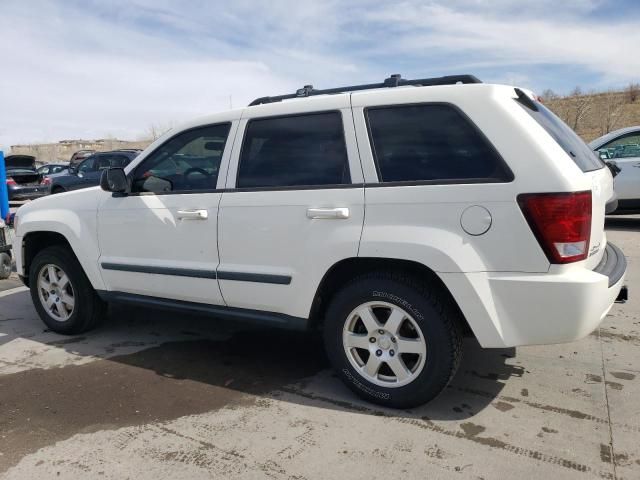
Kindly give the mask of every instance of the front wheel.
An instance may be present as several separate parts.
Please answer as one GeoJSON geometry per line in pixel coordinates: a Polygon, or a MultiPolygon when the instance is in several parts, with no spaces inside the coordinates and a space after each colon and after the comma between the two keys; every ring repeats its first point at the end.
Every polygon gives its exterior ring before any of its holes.
{"type": "Polygon", "coordinates": [[[4,252],[0,252],[0,280],[9,278],[11,274],[12,265],[11,264],[11,257],[8,253],[4,252]]]}
{"type": "Polygon", "coordinates": [[[461,358],[461,334],[456,310],[438,286],[421,282],[403,274],[372,273],[355,279],[336,295],[329,306],[325,321],[325,345],[332,364],[349,388],[364,399],[381,405],[398,408],[408,408],[418,406],[435,398],[446,386],[455,373],[461,358]]]}
{"type": "Polygon", "coordinates": [[[101,319],[105,310],[105,305],[96,294],[77,259],[66,247],[54,246],[40,251],[32,261],[29,271],[29,281],[32,300],[41,319],[52,331],[63,334],[77,334],[88,330],[95,326],[101,319]]]}

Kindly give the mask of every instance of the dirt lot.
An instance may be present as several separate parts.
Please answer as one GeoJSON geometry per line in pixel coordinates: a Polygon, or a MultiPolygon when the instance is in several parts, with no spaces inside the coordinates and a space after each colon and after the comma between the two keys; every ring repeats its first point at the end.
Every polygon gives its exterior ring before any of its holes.
{"type": "Polygon", "coordinates": [[[609,238],[626,252],[630,266],[627,279],[632,299],[625,305],[615,305],[601,329],[574,344],[484,351],[469,339],[461,368],[446,392],[428,406],[408,411],[385,410],[360,402],[330,373],[318,340],[303,335],[252,329],[199,318],[114,307],[103,327],[84,336],[64,337],[46,331],[32,307],[28,293],[6,280],[0,286],[0,371],[0,478],[111,478],[115,479],[206,478],[332,479],[337,478],[549,478],[640,478],[640,216],[608,220],[609,238]]]}

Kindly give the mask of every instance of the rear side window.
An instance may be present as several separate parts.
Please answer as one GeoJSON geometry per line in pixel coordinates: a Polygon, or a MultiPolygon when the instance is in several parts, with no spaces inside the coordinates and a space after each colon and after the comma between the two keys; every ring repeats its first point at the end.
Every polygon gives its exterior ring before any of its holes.
{"type": "Polygon", "coordinates": [[[351,183],[341,114],[337,112],[321,113],[249,120],[246,130],[238,169],[237,188],[315,186],[351,183]]]}
{"type": "Polygon", "coordinates": [[[385,182],[412,181],[431,181],[435,183],[470,183],[511,181],[514,177],[493,147],[469,119],[454,106],[446,104],[424,104],[368,108],[366,113],[371,143],[380,181],[385,182]]]}
{"type": "Polygon", "coordinates": [[[578,167],[584,172],[594,171],[604,167],[604,163],[597,156],[574,131],[552,112],[541,103],[536,102],[537,111],[520,102],[519,103],[531,117],[533,117],[536,121],[558,144],[571,158],[578,167]]]}

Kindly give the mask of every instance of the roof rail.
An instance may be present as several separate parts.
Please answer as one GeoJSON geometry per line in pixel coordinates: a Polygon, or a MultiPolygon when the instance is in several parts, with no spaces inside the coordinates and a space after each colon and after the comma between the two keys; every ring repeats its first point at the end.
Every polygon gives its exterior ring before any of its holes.
{"type": "Polygon", "coordinates": [[[440,85],[482,83],[477,77],[468,74],[460,75],[455,75],[413,80],[403,79],[400,74],[394,74],[380,83],[366,84],[326,89],[320,90],[314,89],[312,85],[306,85],[302,88],[297,90],[296,93],[270,97],[261,97],[252,101],[249,106],[278,102],[283,100],[308,97],[317,95],[332,94],[363,90],[383,88],[388,88],[411,85],[416,86],[433,86],[440,85]]]}

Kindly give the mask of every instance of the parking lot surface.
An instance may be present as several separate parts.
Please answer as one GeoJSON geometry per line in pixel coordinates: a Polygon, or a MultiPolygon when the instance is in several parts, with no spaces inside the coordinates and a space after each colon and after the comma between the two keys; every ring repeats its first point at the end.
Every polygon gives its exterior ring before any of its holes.
{"type": "Polygon", "coordinates": [[[97,330],[80,336],[65,337],[48,332],[37,317],[28,293],[15,279],[0,282],[0,477],[8,479],[41,478],[111,478],[115,479],[202,478],[278,479],[359,478],[573,478],[640,479],[640,216],[611,218],[607,222],[609,240],[621,247],[629,259],[628,282],[631,299],[624,305],[615,305],[601,327],[582,341],[561,345],[483,351],[471,338],[466,343],[463,363],[448,389],[430,405],[407,411],[387,410],[359,401],[331,374],[319,340],[307,335],[259,329],[207,319],[122,307],[111,308],[108,320],[97,330]]]}

